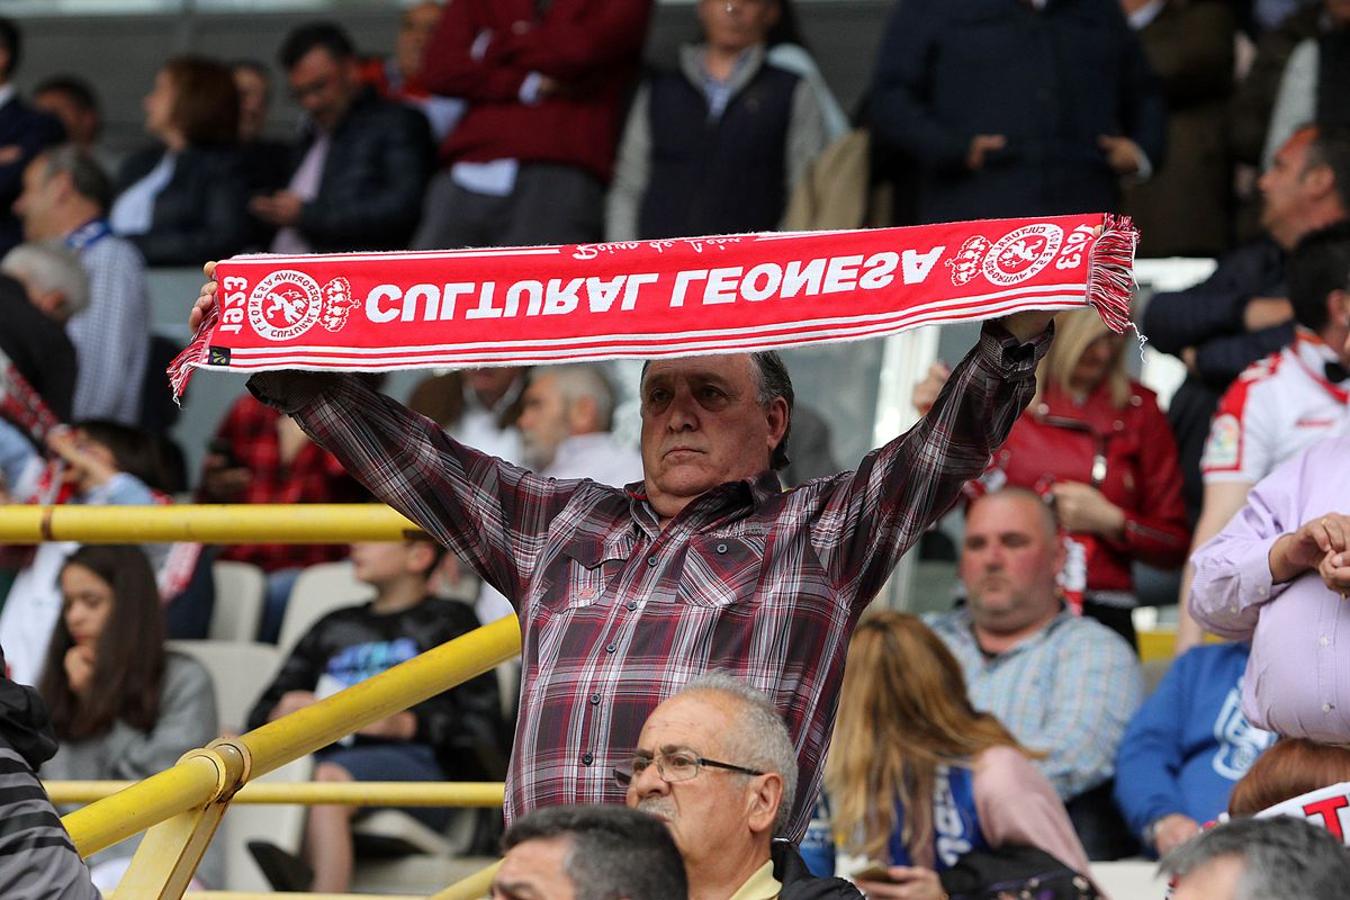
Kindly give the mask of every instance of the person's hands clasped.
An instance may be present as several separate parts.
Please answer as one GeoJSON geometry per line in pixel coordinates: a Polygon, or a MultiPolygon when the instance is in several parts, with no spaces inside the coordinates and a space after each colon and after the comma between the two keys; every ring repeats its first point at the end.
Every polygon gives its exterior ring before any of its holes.
{"type": "Polygon", "coordinates": [[[1110,538],[1119,538],[1123,532],[1125,521],[1124,511],[1105,497],[1098,489],[1083,483],[1067,481],[1058,481],[1051,487],[1056,513],[1061,525],[1068,531],[1095,534],[1110,538]]]}
{"type": "Polygon", "coordinates": [[[1350,553],[1333,551],[1326,554],[1318,566],[1317,570],[1328,589],[1340,595],[1343,600],[1350,600],[1350,553]]]}
{"type": "Polygon", "coordinates": [[[1323,564],[1327,562],[1327,571],[1343,568],[1334,564],[1329,557],[1341,555],[1350,548],[1350,516],[1338,513],[1328,513],[1305,522],[1296,532],[1283,535],[1272,544],[1267,558],[1274,583],[1284,583],[1314,569],[1323,575],[1323,564]]]}
{"type": "Polygon", "coordinates": [[[1100,135],[1098,139],[1098,146],[1105,156],[1108,166],[1119,175],[1132,175],[1138,173],[1143,166],[1144,153],[1137,143],[1127,137],[1116,135],[1100,135]]]}
{"type": "Polygon", "coordinates": [[[891,866],[886,869],[892,881],[886,882],[859,880],[855,883],[858,889],[870,900],[946,900],[948,895],[942,887],[936,871],[921,867],[891,866]]]}

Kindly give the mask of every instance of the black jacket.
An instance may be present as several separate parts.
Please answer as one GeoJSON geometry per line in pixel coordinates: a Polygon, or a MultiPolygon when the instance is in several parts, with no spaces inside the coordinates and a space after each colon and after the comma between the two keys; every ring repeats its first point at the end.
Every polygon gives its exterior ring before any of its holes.
{"type": "MultiPolygon", "coordinates": [[[[406,249],[420,217],[424,191],[434,165],[433,142],[426,118],[418,111],[379,98],[368,88],[355,102],[333,133],[317,196],[303,207],[298,229],[317,252],[406,249]]],[[[311,133],[294,149],[292,172],[298,167],[315,138],[311,133]]]]}
{"type": "Polygon", "coordinates": [[[30,302],[22,286],[12,278],[0,274],[0,350],[7,354],[17,370],[41,396],[59,420],[70,422],[77,372],[77,357],[75,348],[61,325],[49,318],[30,302]]]}
{"type": "Polygon", "coordinates": [[[0,203],[0,256],[22,241],[22,226],[12,210],[12,205],[22,191],[22,175],[29,162],[45,148],[64,140],[64,129],[58,120],[34,109],[16,96],[0,108],[0,203]]]}
{"type": "MultiPolygon", "coordinates": [[[[237,150],[232,147],[188,147],[179,154],[171,179],[155,199],[150,230],[144,234],[127,237],[141,252],[150,266],[199,266],[206,260],[225,258],[239,252],[248,240],[247,191],[237,150]]],[[[164,156],[165,148],[156,144],[135,153],[122,164],[117,182],[119,194],[152,171],[164,156]]]]}
{"type": "Polygon", "coordinates": [[[880,50],[872,91],[872,127],[879,139],[908,151],[921,165],[919,215],[926,222],[1092,212],[1116,208],[1119,181],[1097,144],[1099,135],[1124,135],[1136,141],[1156,168],[1161,165],[1166,139],[1166,115],[1163,99],[1137,38],[1128,27],[1117,0],[1049,0],[1043,12],[1017,0],[907,0],[894,6],[880,50]],[[972,137],[978,134],[1005,135],[1007,148],[986,156],[983,168],[971,172],[964,163],[972,137]]]}
{"type": "Polygon", "coordinates": [[[852,883],[840,878],[820,878],[811,874],[795,845],[786,841],[774,840],[771,846],[771,857],[774,868],[774,877],[783,885],[779,900],[852,900],[863,896],[852,883]]]}

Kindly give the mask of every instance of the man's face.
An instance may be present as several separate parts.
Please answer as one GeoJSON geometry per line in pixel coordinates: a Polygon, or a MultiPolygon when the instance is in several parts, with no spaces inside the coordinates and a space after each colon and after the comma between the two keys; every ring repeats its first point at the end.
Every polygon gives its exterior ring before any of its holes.
{"type": "Polygon", "coordinates": [[[553,461],[558,447],[569,435],[568,406],[557,383],[557,378],[548,374],[542,374],[532,379],[522,398],[522,411],[517,424],[522,436],[526,463],[535,470],[546,468],[553,461]]]}
{"type": "Polygon", "coordinates": [[[503,398],[514,383],[521,376],[522,370],[518,367],[492,367],[467,370],[464,374],[467,383],[484,406],[491,407],[503,398]]]}
{"type": "Polygon", "coordinates": [[[780,13],[778,0],[699,0],[698,15],[709,44],[724,52],[739,52],[765,40],[770,29],[777,23],[780,13]]]}
{"type": "Polygon", "coordinates": [[[63,90],[53,89],[34,95],[32,104],[37,108],[54,116],[62,122],[69,140],[78,146],[87,148],[95,141],[99,128],[98,113],[81,105],[69,94],[63,90]]]}
{"type": "Polygon", "coordinates": [[[641,445],[648,499],[662,517],[672,517],[695,497],[723,483],[751,477],[768,468],[772,450],[782,439],[789,421],[786,401],[777,397],[766,407],[759,402],[759,378],[754,361],[747,355],[725,355],[652,362],[642,382],[641,399],[642,432],[641,445]]]}
{"type": "Polygon", "coordinates": [[[1229,855],[1217,857],[1195,869],[1179,880],[1172,895],[1172,900],[1233,900],[1237,895],[1239,884],[1245,869],[1244,863],[1239,857],[1229,855]]]}
{"type": "Polygon", "coordinates": [[[426,45],[435,32],[441,16],[441,6],[433,2],[421,2],[407,9],[403,15],[395,46],[395,59],[399,70],[405,79],[414,75],[420,70],[426,45]]]}
{"type": "MultiPolygon", "coordinates": [[[[694,881],[701,866],[716,855],[739,851],[750,839],[749,819],[753,802],[750,778],[729,771],[703,765],[695,778],[670,784],[661,778],[656,764],[651,764],[627,786],[626,804],[665,821],[694,881]]],[[[739,765],[743,761],[728,758],[722,737],[735,727],[735,717],[717,697],[695,693],[666,700],[651,713],[639,736],[637,754],[649,757],[679,752],[739,765]]]]}
{"type": "Polygon", "coordinates": [[[1274,240],[1283,246],[1292,247],[1306,229],[1305,221],[1315,196],[1309,185],[1308,156],[1313,133],[1306,129],[1296,133],[1276,152],[1271,165],[1257,182],[1263,198],[1261,223],[1274,240]]]}
{"type": "Polygon", "coordinates": [[[978,626],[996,633],[1016,632],[1053,615],[1058,606],[1056,591],[1056,575],[1063,563],[1063,549],[1057,535],[1048,533],[1044,510],[1038,509],[1039,499],[1022,495],[992,495],[976,502],[968,512],[960,570],[973,618],[978,626]]]}
{"type": "Polygon", "coordinates": [[[59,200],[61,183],[65,176],[48,177],[46,173],[46,157],[40,156],[29,163],[24,172],[22,182],[22,192],[13,205],[13,212],[22,220],[25,239],[33,241],[49,239],[62,236],[54,221],[59,200]]]}
{"type": "Polygon", "coordinates": [[[1325,0],[1324,7],[1328,17],[1336,27],[1343,27],[1350,26],[1350,0],[1325,0]]]}
{"type": "Polygon", "coordinates": [[[493,880],[490,896],[495,900],[574,900],[576,894],[574,884],[564,868],[572,843],[571,838],[560,837],[525,841],[517,845],[507,852],[493,880]]]}
{"type": "Polygon", "coordinates": [[[339,60],[326,48],[316,47],[299,59],[288,73],[288,80],[292,94],[318,128],[327,131],[333,129],[343,118],[356,92],[356,65],[354,60],[339,60]]]}

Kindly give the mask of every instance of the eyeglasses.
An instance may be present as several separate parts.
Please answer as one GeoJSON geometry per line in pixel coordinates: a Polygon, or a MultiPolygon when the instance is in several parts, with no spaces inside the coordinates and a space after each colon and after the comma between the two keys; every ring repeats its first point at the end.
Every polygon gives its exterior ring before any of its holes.
{"type": "Polygon", "coordinates": [[[641,776],[651,764],[655,764],[659,776],[668,783],[677,783],[691,780],[697,777],[702,767],[706,766],[757,777],[766,773],[758,770],[702,757],[691,751],[682,751],[659,753],[655,756],[635,755],[628,764],[614,768],[613,773],[615,779],[620,786],[626,787],[635,779],[641,776]]]}

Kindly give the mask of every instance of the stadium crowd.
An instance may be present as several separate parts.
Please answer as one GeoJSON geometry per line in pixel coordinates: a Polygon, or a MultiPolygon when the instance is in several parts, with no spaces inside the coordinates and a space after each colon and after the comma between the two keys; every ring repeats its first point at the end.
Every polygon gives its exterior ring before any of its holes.
{"type": "MultiPolygon", "coordinates": [[[[121,156],[102,145],[98,92],[73,70],[18,93],[23,33],[0,17],[0,491],[5,502],[95,504],[388,502],[425,530],[399,543],[0,547],[1,808],[30,827],[0,829],[0,896],[82,897],[113,888],[131,860],[132,840],[80,862],[34,778],[142,779],[230,729],[258,728],[504,615],[520,618],[523,659],[374,724],[315,755],[316,781],[507,781],[506,810],[475,820],[468,850],[504,853],[493,897],[942,898],[1035,882],[1055,897],[1102,896],[1092,863],[1149,857],[1182,897],[1337,897],[1350,880],[1350,607],[1350,1],[1331,0],[898,0],[886,16],[872,83],[851,116],[836,101],[789,0],[697,0],[675,64],[644,63],[651,0],[423,0],[405,5],[392,52],[375,56],[336,22],[312,21],[286,33],[274,60],[171,56],[146,87],[143,149],[121,156]],[[651,362],[627,392],[607,365],[429,372],[400,404],[377,375],[264,373],[186,455],[161,369],[180,347],[151,330],[147,269],[200,265],[241,252],[304,253],[630,241],[733,232],[864,227],[1104,211],[1133,216],[1144,256],[1214,258],[1214,272],[1195,286],[1136,298],[1138,330],[1186,371],[1167,403],[1132,374],[1130,347],[1092,312],[1019,313],[986,323],[963,362],[936,363],[912,396],[920,424],[860,459],[836,460],[822,415],[795,401],[788,365],[773,352],[651,362]],[[192,651],[238,602],[226,570],[256,582],[258,617],[242,641],[275,645],[279,667],[237,722],[217,710],[222,687],[192,651]],[[895,567],[954,508],[956,598],[925,598],[925,615],[867,610],[895,567]],[[1176,657],[1142,662],[1136,615],[1146,570],[1176,573],[1176,657]],[[266,132],[271,95],[284,83],[303,114],[289,140],[266,132]],[[305,592],[305,582],[345,561],[342,588],[305,592]],[[621,400],[637,395],[641,435],[624,430],[621,400]]],[[[364,809],[316,806],[295,845],[250,848],[274,888],[340,894],[352,886],[364,809]]],[[[208,853],[196,877],[207,888],[226,884],[221,855],[208,853]]],[[[451,827],[449,809],[405,810],[433,833],[451,827]]],[[[215,300],[208,282],[190,322],[215,300]]]]}

